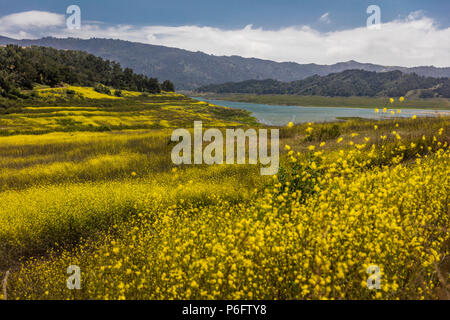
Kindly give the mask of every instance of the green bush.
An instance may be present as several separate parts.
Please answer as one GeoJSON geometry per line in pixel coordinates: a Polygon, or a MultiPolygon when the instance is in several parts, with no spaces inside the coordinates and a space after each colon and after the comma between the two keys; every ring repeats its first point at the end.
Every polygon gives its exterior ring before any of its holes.
{"type": "Polygon", "coordinates": [[[95,85],[94,90],[97,92],[104,94],[111,95],[111,92],[109,88],[103,85],[100,84],[96,86],[95,85]]]}

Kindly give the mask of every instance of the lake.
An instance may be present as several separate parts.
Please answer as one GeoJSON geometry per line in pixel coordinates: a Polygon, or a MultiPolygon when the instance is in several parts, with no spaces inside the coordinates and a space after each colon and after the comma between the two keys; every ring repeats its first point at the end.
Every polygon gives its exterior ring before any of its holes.
{"type": "Polygon", "coordinates": [[[256,103],[237,102],[222,100],[207,99],[200,97],[191,97],[195,99],[213,104],[222,106],[250,111],[255,118],[260,122],[267,125],[282,126],[291,121],[294,123],[317,122],[328,122],[338,120],[338,117],[357,117],[375,119],[383,119],[395,117],[410,117],[414,115],[425,116],[450,115],[450,111],[444,110],[416,109],[401,109],[401,114],[395,110],[395,115],[390,114],[390,109],[387,114],[383,114],[381,108],[379,113],[375,113],[374,109],[366,108],[325,107],[284,106],[280,105],[254,104],[256,103]]]}

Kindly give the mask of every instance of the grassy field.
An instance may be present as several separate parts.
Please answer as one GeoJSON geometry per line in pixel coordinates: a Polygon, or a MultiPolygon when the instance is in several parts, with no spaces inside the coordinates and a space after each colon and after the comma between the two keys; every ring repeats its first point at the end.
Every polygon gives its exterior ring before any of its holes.
{"type": "Polygon", "coordinates": [[[210,104],[191,99],[179,94],[167,93],[149,96],[131,92],[124,92],[125,97],[121,98],[98,93],[91,88],[68,87],[70,89],[42,89],[38,91],[41,99],[36,102],[21,102],[6,110],[7,114],[0,116],[0,136],[23,134],[40,134],[65,131],[70,132],[89,131],[93,132],[138,129],[150,129],[177,128],[187,123],[191,123],[196,119],[201,120],[208,126],[221,127],[229,125],[239,125],[244,122],[256,124],[255,120],[247,112],[218,106],[211,108],[210,104]],[[66,95],[68,90],[75,92],[74,97],[66,95]]]}
{"type": "MultiPolygon", "coordinates": [[[[344,107],[367,108],[381,108],[390,106],[389,99],[385,98],[355,97],[333,97],[311,96],[285,95],[275,95],[229,94],[210,94],[204,95],[195,93],[193,96],[203,96],[212,99],[233,101],[274,105],[292,105],[305,106],[328,107],[344,107]]],[[[443,99],[407,99],[401,103],[397,102],[394,108],[409,108],[432,109],[441,110],[450,109],[450,99],[443,99]]]]}
{"type": "MultiPolygon", "coordinates": [[[[122,99],[92,98],[49,100],[39,106],[22,106],[15,112],[0,116],[0,125],[3,135],[0,139],[0,280],[9,272],[6,290],[8,299],[444,299],[449,297],[450,244],[449,235],[450,154],[449,117],[381,120],[351,120],[335,123],[313,123],[280,128],[281,163],[279,173],[274,177],[261,176],[256,165],[173,165],[170,159],[172,129],[179,127],[191,128],[194,120],[202,120],[205,126],[248,128],[258,126],[247,113],[197,102],[180,95],[145,96],[130,94],[122,99]],[[70,290],[66,288],[67,268],[70,264],[81,267],[82,290],[70,290]],[[381,290],[367,290],[368,265],[381,267],[381,290]]],[[[54,92],[46,100],[59,94],[54,92]]]]}

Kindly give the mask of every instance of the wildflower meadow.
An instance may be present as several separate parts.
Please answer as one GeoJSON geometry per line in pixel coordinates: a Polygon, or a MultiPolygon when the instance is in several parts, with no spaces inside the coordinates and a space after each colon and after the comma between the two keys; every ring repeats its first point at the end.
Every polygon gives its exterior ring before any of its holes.
{"type": "MultiPolygon", "coordinates": [[[[382,299],[444,299],[449,297],[449,194],[450,182],[449,117],[420,117],[400,118],[381,107],[373,112],[386,112],[384,120],[351,119],[332,123],[291,123],[279,128],[280,164],[277,174],[270,176],[260,175],[260,164],[173,164],[170,157],[174,145],[170,138],[171,132],[178,127],[192,128],[194,119],[201,119],[205,127],[230,128],[264,128],[246,113],[204,103],[178,95],[164,94],[144,97],[125,91],[123,97],[114,97],[108,106],[98,106],[99,92],[72,87],[79,95],[92,95],[90,103],[25,109],[22,113],[0,118],[0,163],[0,277],[5,280],[1,298],[14,299],[382,299]],[[80,269],[80,288],[71,290],[67,285],[70,265],[80,269]],[[368,288],[371,265],[378,268],[379,288],[368,288]]],[[[41,90],[46,99],[56,99],[62,90],[41,90]]]]}

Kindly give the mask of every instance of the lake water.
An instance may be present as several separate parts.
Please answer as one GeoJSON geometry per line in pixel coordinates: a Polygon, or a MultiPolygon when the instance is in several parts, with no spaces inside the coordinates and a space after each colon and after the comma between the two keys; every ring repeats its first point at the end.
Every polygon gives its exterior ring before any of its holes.
{"type": "Polygon", "coordinates": [[[374,109],[366,108],[325,107],[282,106],[228,101],[220,100],[207,99],[199,97],[191,97],[198,100],[207,102],[212,104],[250,111],[255,118],[263,124],[281,126],[285,125],[291,121],[294,123],[317,122],[322,122],[335,121],[339,117],[357,117],[375,119],[382,119],[396,117],[410,117],[414,115],[423,116],[450,115],[450,111],[446,110],[414,109],[401,109],[401,113],[398,114],[395,109],[395,115],[391,115],[389,110],[387,114],[383,114],[381,108],[378,114],[374,112],[374,109]]]}

